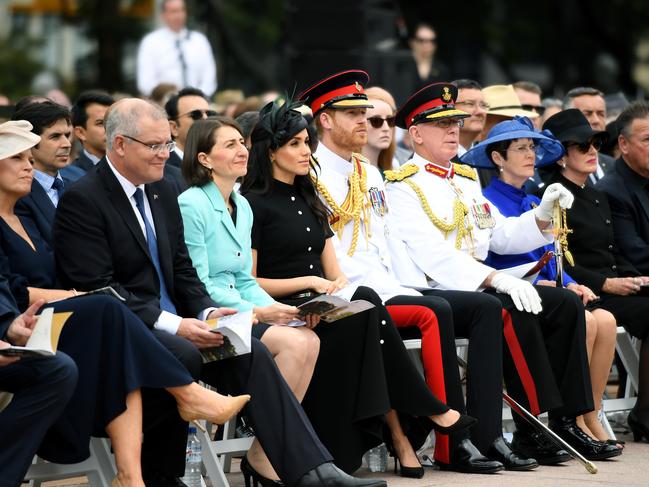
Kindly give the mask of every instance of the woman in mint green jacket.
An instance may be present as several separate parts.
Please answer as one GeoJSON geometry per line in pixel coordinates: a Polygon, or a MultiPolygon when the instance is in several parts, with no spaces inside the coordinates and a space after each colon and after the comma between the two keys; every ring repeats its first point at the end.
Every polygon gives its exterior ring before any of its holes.
{"type": "MultiPolygon", "coordinates": [[[[312,329],[317,323],[317,318],[308,317],[306,326],[299,327],[281,326],[299,318],[297,308],[277,302],[260,287],[252,275],[251,232],[253,217],[251,209],[245,198],[233,191],[236,180],[247,173],[248,152],[240,128],[232,119],[208,119],[195,122],[188,134],[182,167],[184,177],[190,188],[181,194],[178,199],[183,220],[185,240],[194,266],[212,298],[220,305],[244,311],[252,309],[258,321],[253,327],[253,335],[261,340],[273,355],[279,369],[298,400],[302,401],[312,377],[319,350],[319,339],[312,329]]],[[[255,442],[247,455],[248,460],[255,465],[259,473],[269,478],[277,478],[259,445],[255,442]]]]}

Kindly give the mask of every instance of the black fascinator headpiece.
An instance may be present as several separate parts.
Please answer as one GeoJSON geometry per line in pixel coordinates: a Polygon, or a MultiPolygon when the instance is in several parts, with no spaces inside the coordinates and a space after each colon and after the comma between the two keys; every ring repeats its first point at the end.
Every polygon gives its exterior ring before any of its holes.
{"type": "Polygon", "coordinates": [[[270,140],[270,149],[275,150],[287,143],[294,135],[307,128],[308,124],[304,117],[297,109],[302,103],[294,101],[287,97],[286,100],[278,99],[269,103],[260,110],[259,115],[260,117],[251,135],[251,140],[252,144],[266,140],[270,140]]]}

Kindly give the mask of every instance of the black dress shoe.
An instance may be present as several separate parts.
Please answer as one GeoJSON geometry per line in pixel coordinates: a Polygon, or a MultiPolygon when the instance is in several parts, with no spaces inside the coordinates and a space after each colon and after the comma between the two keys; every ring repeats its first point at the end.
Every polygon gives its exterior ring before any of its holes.
{"type": "Polygon", "coordinates": [[[554,418],[550,421],[550,428],[559,436],[582,455],[589,460],[601,460],[621,455],[622,449],[616,446],[595,440],[582,431],[577,425],[574,418],[566,417],[554,418]]]}
{"type": "Polygon", "coordinates": [[[508,444],[502,436],[494,440],[487,453],[488,458],[498,461],[503,464],[506,470],[521,471],[531,470],[537,468],[540,464],[533,458],[526,458],[513,452],[508,444]]]}
{"type": "Polygon", "coordinates": [[[649,427],[642,422],[635,411],[632,409],[629,414],[627,418],[627,422],[633,434],[633,441],[636,442],[645,441],[649,442],[649,427]]]}
{"type": "Polygon", "coordinates": [[[387,482],[383,480],[370,478],[363,479],[352,477],[336,467],[333,463],[329,462],[321,465],[303,475],[294,487],[387,487],[387,482]]]}
{"type": "Polygon", "coordinates": [[[538,432],[525,431],[517,430],[514,434],[511,449],[518,454],[530,458],[535,458],[540,465],[555,465],[569,461],[571,458],[567,451],[558,447],[542,433],[538,432]]]}
{"type": "Polygon", "coordinates": [[[437,432],[444,434],[449,434],[461,431],[466,429],[472,426],[477,423],[477,419],[469,415],[461,414],[459,418],[456,422],[451,425],[447,427],[442,426],[438,424],[433,421],[433,429],[437,432]]]}
{"type": "Polygon", "coordinates": [[[439,461],[435,462],[441,470],[455,471],[465,473],[489,474],[497,472],[504,469],[503,464],[498,461],[492,460],[482,455],[478,449],[473,445],[469,439],[464,439],[459,444],[451,453],[451,463],[447,464],[439,461]]]}
{"type": "Polygon", "coordinates": [[[258,473],[249,463],[246,456],[244,456],[240,465],[240,469],[243,475],[245,487],[283,487],[285,484],[281,481],[276,481],[265,477],[258,473]]]}

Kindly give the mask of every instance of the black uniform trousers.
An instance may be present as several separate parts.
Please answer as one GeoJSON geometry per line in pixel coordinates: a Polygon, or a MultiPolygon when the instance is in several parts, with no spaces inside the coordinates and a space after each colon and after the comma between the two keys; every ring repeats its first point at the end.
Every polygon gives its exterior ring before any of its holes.
{"type": "MultiPolygon", "coordinates": [[[[253,337],[251,343],[251,353],[203,365],[200,353],[194,345],[184,338],[168,334],[160,336],[161,332],[157,332],[158,338],[188,369],[193,376],[217,388],[220,393],[233,395],[250,394],[251,400],[242,411],[249,420],[260,443],[277,473],[284,482],[290,485],[297,482],[304,474],[324,463],[332,461],[332,457],[318,438],[299,403],[282,377],[270,353],[263,344],[253,337]]],[[[155,433],[148,438],[146,430],[142,456],[144,465],[146,452],[146,461],[154,460],[148,449],[167,450],[168,441],[162,448],[149,442],[161,434],[161,424],[168,425],[181,418],[176,416],[155,425],[155,433]]],[[[186,444],[188,425],[184,421],[183,452],[186,444]]],[[[173,458],[168,453],[164,458],[173,458]]],[[[162,465],[161,461],[158,457],[157,464],[162,465]]]]}
{"type": "Polygon", "coordinates": [[[503,309],[504,341],[504,376],[508,394],[535,415],[547,411],[552,417],[567,416],[573,417],[594,409],[585,338],[585,312],[581,300],[576,293],[565,289],[545,286],[534,286],[541,298],[543,309],[539,315],[518,311],[509,295],[487,291],[501,301],[503,309]]]}
{"type": "Polygon", "coordinates": [[[0,487],[15,487],[19,486],[48,428],[58,419],[76,388],[78,373],[77,367],[70,357],[60,352],[53,357],[35,358],[24,358],[17,362],[0,368],[0,390],[14,393],[12,401],[0,414],[0,487]]]}

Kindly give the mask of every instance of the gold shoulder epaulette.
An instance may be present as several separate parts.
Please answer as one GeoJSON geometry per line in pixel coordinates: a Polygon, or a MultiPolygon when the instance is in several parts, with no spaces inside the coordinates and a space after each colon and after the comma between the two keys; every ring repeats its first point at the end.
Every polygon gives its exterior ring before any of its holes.
{"type": "Polygon", "coordinates": [[[455,173],[463,177],[471,179],[477,181],[478,178],[476,170],[466,165],[457,163],[453,163],[455,173]]]}
{"type": "Polygon", "coordinates": [[[408,163],[395,170],[388,170],[384,172],[385,179],[390,182],[401,181],[417,173],[419,169],[417,165],[410,163],[408,163]]]}

